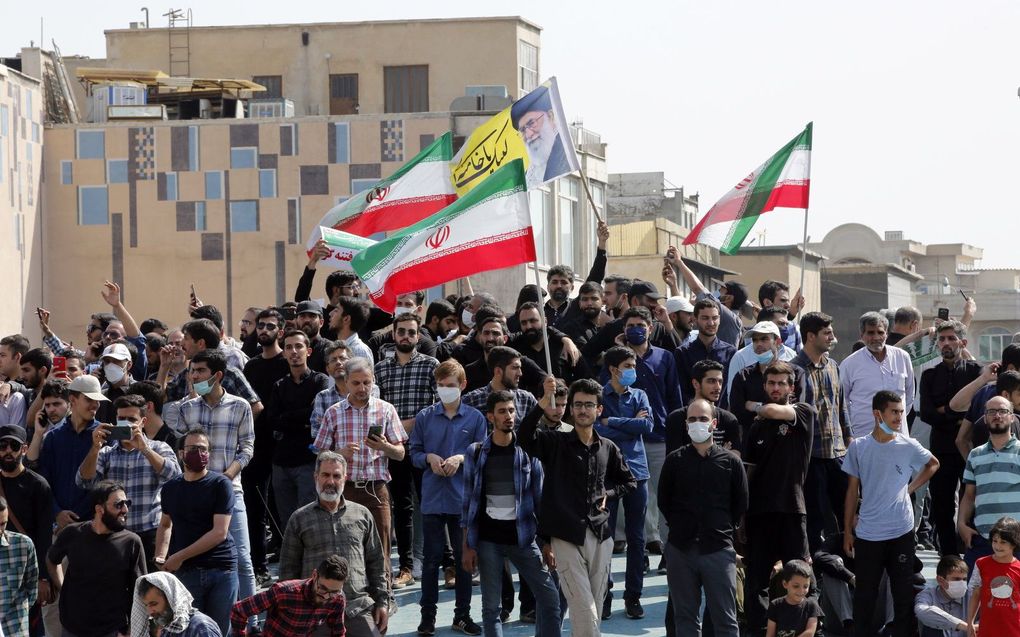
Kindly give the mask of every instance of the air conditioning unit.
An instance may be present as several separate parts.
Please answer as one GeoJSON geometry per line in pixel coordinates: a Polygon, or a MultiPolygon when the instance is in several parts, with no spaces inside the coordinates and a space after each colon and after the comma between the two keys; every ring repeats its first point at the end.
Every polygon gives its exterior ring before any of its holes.
{"type": "Polygon", "coordinates": [[[288,118],[294,116],[294,104],[292,100],[284,98],[276,98],[272,99],[253,99],[248,101],[249,118],[288,118]]]}

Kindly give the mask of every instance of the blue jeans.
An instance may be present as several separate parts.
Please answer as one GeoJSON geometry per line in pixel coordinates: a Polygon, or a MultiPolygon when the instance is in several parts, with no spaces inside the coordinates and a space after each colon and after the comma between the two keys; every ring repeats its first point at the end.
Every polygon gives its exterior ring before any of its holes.
{"type": "Polygon", "coordinates": [[[205,568],[183,568],[174,573],[194,598],[194,607],[207,615],[217,624],[224,635],[230,634],[230,613],[238,595],[238,581],[236,571],[232,570],[205,568]]]}
{"type": "Polygon", "coordinates": [[[435,619],[438,597],[438,580],[437,576],[443,557],[447,532],[453,549],[456,569],[455,605],[454,620],[470,618],[470,603],[472,592],[471,574],[463,570],[462,561],[462,534],[459,515],[451,514],[422,514],[424,549],[420,602],[422,618],[435,619]]]}
{"type": "Polygon", "coordinates": [[[502,576],[505,559],[509,559],[516,568],[522,581],[526,582],[534,595],[536,604],[536,637],[552,637],[560,635],[561,620],[559,594],[550,574],[543,564],[541,553],[534,541],[526,549],[513,545],[500,544],[479,540],[477,549],[478,565],[481,583],[483,634],[487,637],[502,637],[502,630],[499,616],[502,609],[502,576]]]}
{"type": "Polygon", "coordinates": [[[237,556],[237,569],[236,573],[237,587],[236,592],[240,600],[255,595],[256,589],[253,565],[251,557],[251,547],[247,523],[247,513],[243,495],[239,493],[235,493],[234,507],[230,522],[229,531],[232,537],[237,556]]]}
{"type": "MultiPolygon", "coordinates": [[[[616,528],[618,511],[622,500],[627,546],[624,600],[635,601],[640,599],[643,587],[645,548],[645,519],[648,500],[648,480],[638,480],[636,489],[620,498],[612,501],[609,505],[609,529],[616,528]]],[[[610,574],[608,590],[612,588],[612,578],[610,574]]]]}

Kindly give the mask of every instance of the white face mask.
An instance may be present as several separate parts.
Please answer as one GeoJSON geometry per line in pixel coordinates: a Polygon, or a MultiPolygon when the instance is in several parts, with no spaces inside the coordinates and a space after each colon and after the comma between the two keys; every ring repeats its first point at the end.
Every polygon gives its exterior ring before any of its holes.
{"type": "Polygon", "coordinates": [[[694,443],[698,444],[706,442],[711,438],[712,434],[710,430],[710,423],[698,422],[687,424],[688,432],[690,438],[694,443]]]}
{"type": "Polygon", "coordinates": [[[465,326],[469,328],[474,328],[474,315],[466,308],[462,311],[462,315],[461,319],[465,326]]]}
{"type": "Polygon", "coordinates": [[[953,599],[956,600],[962,599],[966,593],[967,589],[967,584],[966,580],[948,581],[948,587],[946,591],[948,596],[953,599]]]}
{"type": "Polygon", "coordinates": [[[450,404],[456,402],[461,396],[461,391],[459,387],[441,387],[437,387],[437,393],[441,402],[444,404],[450,404]]]}
{"type": "Polygon", "coordinates": [[[125,374],[124,368],[117,364],[111,363],[107,363],[103,368],[106,379],[111,383],[115,384],[119,382],[124,378],[125,374]]]}

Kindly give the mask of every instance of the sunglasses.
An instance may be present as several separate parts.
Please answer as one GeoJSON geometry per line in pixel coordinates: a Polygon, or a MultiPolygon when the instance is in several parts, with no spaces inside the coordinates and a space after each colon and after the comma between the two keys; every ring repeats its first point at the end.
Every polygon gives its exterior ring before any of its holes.
{"type": "Polygon", "coordinates": [[[0,451],[3,451],[9,449],[12,451],[17,452],[21,450],[24,445],[21,441],[6,439],[4,440],[0,440],[0,451]]]}
{"type": "Polygon", "coordinates": [[[121,500],[114,503],[114,507],[117,509],[124,509],[126,510],[131,508],[132,502],[129,498],[125,500],[121,500]]]}

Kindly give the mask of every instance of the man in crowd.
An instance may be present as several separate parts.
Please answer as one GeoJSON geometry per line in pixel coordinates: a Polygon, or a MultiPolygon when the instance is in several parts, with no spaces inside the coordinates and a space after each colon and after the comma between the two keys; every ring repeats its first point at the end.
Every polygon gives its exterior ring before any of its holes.
{"type": "Polygon", "coordinates": [[[60,531],[47,554],[47,565],[52,583],[61,592],[59,604],[60,623],[64,633],[82,637],[100,637],[126,633],[136,579],[146,572],[144,551],[139,537],[126,529],[127,515],[131,505],[122,487],[113,481],[101,481],[87,493],[93,513],[88,520],[70,524],[60,531]],[[63,571],[60,566],[66,557],[68,563],[63,571]]]}
{"type": "Polygon", "coordinates": [[[568,401],[574,420],[574,432],[544,431],[537,428],[539,419],[552,402],[557,381],[551,376],[545,379],[542,401],[522,420],[518,434],[519,444],[528,455],[541,461],[547,474],[539,514],[539,534],[552,539],[546,550],[546,562],[557,570],[570,612],[572,634],[579,637],[599,636],[600,632],[599,606],[604,598],[609,575],[613,533],[608,524],[608,501],[625,495],[636,487],[636,482],[626,465],[625,459],[615,444],[599,436],[592,427],[602,412],[602,386],[589,379],[576,380],[570,387],[568,401]]]}
{"type": "MultiPolygon", "coordinates": [[[[718,337],[721,306],[713,299],[706,298],[697,301],[693,307],[693,313],[698,332],[697,338],[683,344],[675,351],[675,356],[680,388],[685,404],[694,399],[694,391],[691,378],[694,365],[700,360],[714,360],[727,369],[730,361],[736,351],[734,346],[718,337]]],[[[725,387],[720,400],[722,405],[726,406],[725,387]]]]}
{"type": "Polygon", "coordinates": [[[540,462],[528,456],[518,445],[514,435],[516,409],[512,395],[504,390],[488,395],[486,407],[486,417],[493,433],[480,443],[471,444],[464,457],[464,488],[467,496],[463,500],[461,523],[464,531],[462,555],[463,571],[470,572],[478,568],[482,592],[482,613],[484,634],[501,637],[501,595],[505,559],[511,562],[536,598],[536,637],[554,637],[560,634],[561,617],[557,588],[543,562],[542,554],[538,546],[536,508],[540,500],[544,473],[540,462]]]}
{"type": "Polygon", "coordinates": [[[784,330],[789,331],[789,321],[785,310],[778,307],[768,307],[758,312],[756,325],[749,330],[745,332],[745,339],[749,341],[747,345],[737,350],[728,364],[726,393],[729,394],[734,379],[738,373],[747,367],[760,362],[761,352],[762,347],[756,347],[753,335],[762,333],[754,331],[763,324],[772,324],[776,326],[776,337],[771,346],[774,358],[781,361],[790,362],[797,354],[797,350],[791,348],[784,344],[783,339],[784,330]]]}
{"type": "Polygon", "coordinates": [[[508,346],[515,349],[541,369],[545,369],[546,365],[545,339],[549,341],[549,358],[554,376],[570,382],[575,379],[588,376],[590,372],[583,358],[573,363],[567,356],[564,350],[562,340],[547,334],[543,337],[543,331],[548,332],[543,320],[543,316],[537,303],[527,301],[519,308],[517,316],[522,332],[507,342],[508,346]]]}
{"type": "Polygon", "coordinates": [[[359,299],[345,296],[337,298],[337,305],[331,312],[329,316],[329,327],[336,335],[336,339],[346,344],[355,356],[362,357],[372,362],[374,358],[370,349],[361,338],[360,333],[368,322],[370,314],[369,306],[359,299]]]}
{"type": "Polygon", "coordinates": [[[514,396],[517,412],[518,424],[527,413],[538,403],[531,392],[518,388],[522,374],[522,355],[512,348],[497,345],[488,352],[486,360],[491,376],[490,382],[484,386],[464,394],[464,403],[480,411],[486,407],[488,395],[495,391],[510,391],[514,396]]]}
{"type": "Polygon", "coordinates": [[[347,560],[349,571],[343,588],[346,601],[345,633],[350,637],[378,637],[386,631],[388,623],[388,598],[385,569],[380,539],[372,515],[364,506],[348,501],[343,497],[348,465],[341,455],[329,450],[318,453],[315,468],[315,486],[318,500],[300,507],[289,519],[282,543],[279,572],[281,581],[301,579],[314,573],[316,566],[333,554],[347,560]]]}
{"type": "Polygon", "coordinates": [[[4,587],[0,592],[0,632],[12,635],[29,635],[29,611],[37,599],[39,578],[38,561],[35,548],[30,538],[14,530],[10,522],[11,511],[5,498],[0,494],[0,570],[3,574],[4,587]]]}
{"type": "MultiPolygon", "coordinates": [[[[773,362],[780,362],[777,349],[781,347],[779,330],[776,324],[771,321],[759,321],[749,331],[756,359],[754,363],[738,371],[730,388],[730,409],[738,419],[744,433],[747,433],[755,419],[760,406],[768,402],[768,392],[765,386],[765,371],[773,362]]],[[[792,367],[795,376],[793,388],[795,396],[799,395],[801,369],[792,367]]]]}
{"type": "Polygon", "coordinates": [[[131,616],[131,636],[157,634],[161,637],[221,637],[220,629],[210,617],[192,607],[193,598],[184,585],[172,573],[156,572],[143,575],[136,581],[135,592],[131,616]]]}
{"type": "MultiPolygon", "coordinates": [[[[740,343],[743,327],[740,314],[748,300],[748,294],[745,286],[735,281],[728,281],[722,284],[718,291],[718,295],[713,295],[700,279],[681,258],[679,250],[674,246],[670,246],[663,261],[678,270],[688,287],[696,294],[695,307],[698,301],[711,298],[718,301],[719,317],[715,333],[724,342],[735,346],[740,343]]],[[[697,329],[702,329],[700,322],[697,329]]]]}
{"type": "Polygon", "coordinates": [[[123,486],[128,498],[134,505],[127,515],[126,528],[138,535],[142,542],[149,571],[153,569],[153,564],[156,530],[161,516],[160,491],[163,484],[182,474],[173,450],[169,445],[147,438],[143,432],[146,416],[145,400],[141,396],[128,394],[118,397],[113,404],[117,425],[101,424],[92,432],[93,445],[78,470],[75,481],[83,488],[91,488],[102,480],[112,480],[123,486]]]}
{"type": "MultiPolygon", "coordinates": [[[[694,364],[691,380],[694,386],[694,400],[707,400],[713,407],[712,417],[716,422],[712,429],[714,443],[724,449],[733,453],[739,458],[743,449],[741,428],[735,416],[729,411],[718,407],[718,402],[722,394],[724,385],[724,366],[713,360],[701,360],[694,364]]],[[[692,442],[688,434],[687,418],[689,406],[671,412],[666,421],[666,455],[692,442]]]]}
{"type": "Polygon", "coordinates": [[[310,428],[313,439],[317,437],[325,413],[329,408],[347,397],[348,393],[346,386],[346,363],[354,356],[349,348],[344,342],[334,341],[325,350],[327,365],[327,373],[333,381],[333,386],[317,394],[313,402],[313,407],[310,419],[310,428]]]}
{"type": "MultiPolygon", "coordinates": [[[[784,282],[772,280],[767,280],[758,288],[759,304],[763,310],[781,310],[784,319],[791,319],[798,315],[804,304],[804,298],[800,291],[791,299],[789,286],[784,282]]],[[[795,352],[801,349],[801,335],[796,324],[792,324],[788,320],[779,325],[781,333],[780,338],[781,343],[795,352]]],[[[760,318],[758,320],[768,320],[760,318]]]]}
{"type": "Polygon", "coordinates": [[[308,450],[314,439],[310,436],[310,417],[315,396],[328,388],[328,376],[312,370],[307,363],[311,354],[309,337],[305,331],[292,330],[283,339],[284,355],[289,367],[289,374],[276,381],[272,390],[267,419],[275,439],[272,476],[273,488],[280,527],[286,528],[287,521],[294,510],[314,500],[314,455],[308,450]]]}
{"type": "Polygon", "coordinates": [[[297,313],[295,323],[296,328],[308,336],[308,367],[315,372],[325,373],[325,359],[323,351],[329,341],[319,335],[323,322],[322,310],[315,301],[301,301],[296,308],[297,313]]]}
{"type": "MultiPolygon", "coordinates": [[[[860,317],[861,339],[866,345],[842,361],[839,368],[840,380],[848,412],[851,429],[855,438],[868,435],[874,427],[874,417],[872,413],[871,400],[879,390],[887,390],[897,393],[908,408],[914,404],[915,381],[910,356],[903,350],[886,344],[888,320],[879,312],[867,312],[860,317]]],[[[903,427],[901,435],[909,435],[907,427],[903,427]]]]}
{"type": "MultiPolygon", "coordinates": [[[[587,342],[593,338],[600,328],[602,319],[609,317],[602,312],[603,287],[598,283],[593,281],[587,281],[579,287],[578,300],[578,315],[571,320],[565,320],[560,322],[559,328],[581,348],[585,348],[587,342]]],[[[585,361],[591,363],[590,359],[585,355],[585,361]]]]}
{"type": "Polygon", "coordinates": [[[105,348],[102,355],[102,371],[105,382],[102,393],[109,399],[101,405],[96,417],[101,422],[113,423],[116,418],[116,409],[113,402],[118,398],[126,395],[128,386],[133,382],[130,373],[132,366],[132,354],[124,343],[112,343],[105,348]]]}
{"type": "Polygon", "coordinates": [[[920,328],[922,321],[922,314],[917,308],[910,306],[903,306],[896,310],[893,317],[893,324],[889,331],[887,338],[887,344],[895,346],[906,337],[917,332],[920,328]]]}

